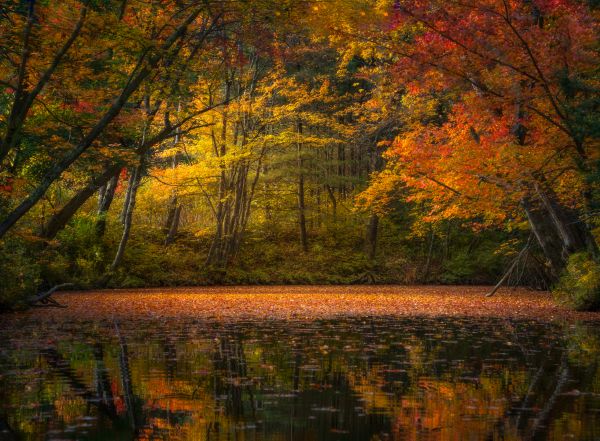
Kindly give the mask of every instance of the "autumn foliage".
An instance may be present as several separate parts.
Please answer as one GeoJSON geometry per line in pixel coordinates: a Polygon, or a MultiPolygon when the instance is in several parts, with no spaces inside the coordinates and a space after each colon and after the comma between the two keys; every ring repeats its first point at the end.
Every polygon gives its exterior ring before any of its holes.
{"type": "MultiPolygon", "coordinates": [[[[30,2],[5,2],[0,8],[0,207],[0,262],[19,261],[17,268],[6,268],[6,298],[71,279],[81,286],[130,286],[183,283],[355,282],[359,281],[477,283],[505,280],[538,288],[551,288],[562,278],[576,284],[572,260],[581,261],[595,274],[600,261],[597,244],[600,171],[598,100],[598,10],[594,3],[576,0],[471,0],[467,1],[375,0],[213,2],[177,1],[30,2]]],[[[597,288],[586,285],[584,310],[600,306],[597,288]]]]}

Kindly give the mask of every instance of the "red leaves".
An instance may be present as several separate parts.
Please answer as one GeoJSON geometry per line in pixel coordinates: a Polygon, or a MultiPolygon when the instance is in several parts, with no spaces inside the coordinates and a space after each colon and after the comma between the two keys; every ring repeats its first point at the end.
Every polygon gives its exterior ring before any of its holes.
{"type": "Polygon", "coordinates": [[[14,179],[9,177],[2,180],[0,178],[0,194],[3,193],[10,193],[12,192],[14,187],[13,188],[14,179]]]}
{"type": "MultiPolygon", "coordinates": [[[[576,169],[571,156],[562,154],[565,148],[573,148],[574,139],[568,128],[578,116],[559,106],[564,102],[577,108],[579,97],[565,93],[561,79],[567,69],[571,77],[580,77],[592,89],[597,81],[587,75],[598,65],[598,57],[591,49],[596,43],[597,19],[589,9],[577,2],[565,0],[539,0],[534,2],[478,0],[467,2],[445,2],[434,0],[407,0],[398,4],[396,10],[402,27],[390,35],[399,59],[388,72],[404,90],[401,113],[405,119],[404,130],[387,153],[389,170],[414,193],[409,199],[430,201],[439,218],[484,216],[490,223],[502,223],[507,212],[518,209],[520,199],[529,186],[532,176],[547,172],[549,181],[554,170],[576,169]],[[395,38],[398,33],[412,38],[395,38]]],[[[566,200],[575,200],[583,178],[576,172],[557,176],[557,193],[566,200]]],[[[586,147],[592,157],[592,146],[586,147]]]]}

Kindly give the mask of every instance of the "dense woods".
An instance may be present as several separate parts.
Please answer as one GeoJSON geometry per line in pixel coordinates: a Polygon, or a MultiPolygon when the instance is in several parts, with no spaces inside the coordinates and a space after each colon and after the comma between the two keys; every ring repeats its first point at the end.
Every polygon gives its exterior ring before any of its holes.
{"type": "Polygon", "coordinates": [[[597,0],[331,0],[327,1],[139,0],[11,0],[0,3],[0,307],[5,308],[62,282],[84,288],[214,284],[327,283],[501,283],[553,290],[574,309],[600,308],[600,54],[597,0]]]}

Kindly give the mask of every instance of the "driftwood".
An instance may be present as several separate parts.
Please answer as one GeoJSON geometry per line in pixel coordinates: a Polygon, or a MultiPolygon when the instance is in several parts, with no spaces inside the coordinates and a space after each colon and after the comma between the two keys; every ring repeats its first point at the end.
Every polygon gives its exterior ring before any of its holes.
{"type": "MultiPolygon", "coordinates": [[[[531,240],[531,235],[528,241],[524,248],[520,251],[516,258],[513,261],[506,272],[504,274],[494,288],[485,295],[486,297],[490,297],[494,295],[500,288],[509,278],[513,273],[518,266],[522,259],[526,256],[530,246],[531,240]]],[[[520,281],[522,274],[516,279],[515,285],[517,285],[520,281]]]]}
{"type": "Polygon", "coordinates": [[[74,285],[71,283],[64,283],[62,284],[56,285],[47,291],[46,291],[35,296],[31,296],[27,301],[30,306],[39,306],[62,307],[67,307],[59,303],[51,297],[58,289],[74,285]]]}

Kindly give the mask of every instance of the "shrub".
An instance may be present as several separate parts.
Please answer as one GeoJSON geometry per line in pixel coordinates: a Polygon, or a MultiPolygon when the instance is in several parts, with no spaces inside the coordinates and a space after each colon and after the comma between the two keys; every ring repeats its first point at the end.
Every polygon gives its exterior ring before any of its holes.
{"type": "Polygon", "coordinates": [[[0,310],[5,310],[19,308],[25,306],[25,299],[30,295],[35,294],[38,285],[40,281],[40,271],[39,267],[31,258],[28,254],[26,245],[13,239],[10,239],[4,242],[0,242],[0,310]]]}
{"type": "Polygon", "coordinates": [[[579,311],[584,311],[596,310],[600,308],[600,264],[593,259],[588,253],[583,252],[572,254],[569,258],[567,265],[557,285],[553,291],[558,300],[579,311]]]}

